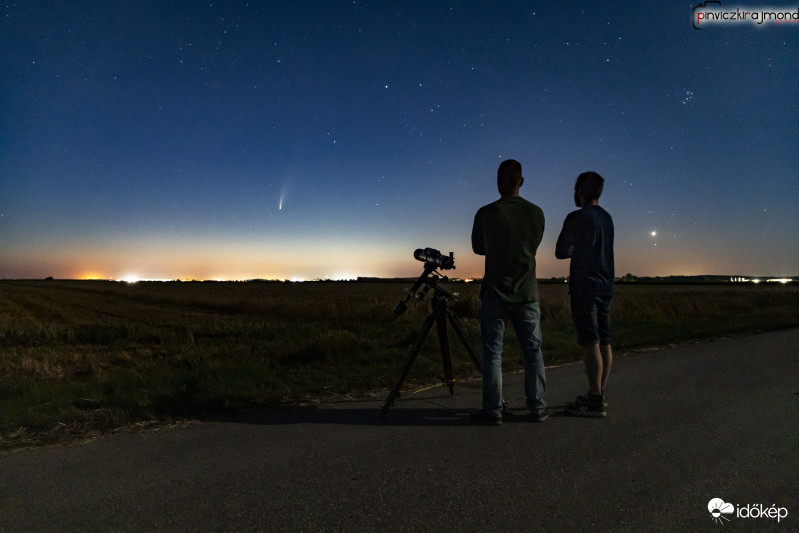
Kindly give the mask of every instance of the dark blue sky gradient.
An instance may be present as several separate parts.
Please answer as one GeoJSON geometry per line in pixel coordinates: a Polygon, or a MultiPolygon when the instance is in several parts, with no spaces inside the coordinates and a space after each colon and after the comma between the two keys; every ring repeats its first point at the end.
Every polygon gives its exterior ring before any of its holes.
{"type": "Polygon", "coordinates": [[[521,194],[542,207],[547,218],[546,234],[538,255],[539,277],[566,275],[569,265],[554,258],[554,242],[572,203],[572,186],[578,173],[595,169],[607,179],[601,203],[615,216],[617,274],[659,275],[684,274],[799,275],[799,135],[799,24],[714,26],[699,32],[691,27],[691,3],[475,2],[98,2],[5,2],[0,11],[0,277],[292,278],[416,275],[421,269],[411,252],[426,245],[455,253],[458,277],[482,276],[482,259],[472,254],[469,239],[473,215],[480,206],[496,199],[495,168],[506,157],[521,160],[526,178],[521,194]]]}

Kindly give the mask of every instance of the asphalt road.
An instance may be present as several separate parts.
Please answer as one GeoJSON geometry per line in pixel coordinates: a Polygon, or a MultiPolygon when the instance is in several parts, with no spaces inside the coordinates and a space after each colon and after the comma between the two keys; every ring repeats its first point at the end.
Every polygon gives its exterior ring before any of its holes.
{"type": "Polygon", "coordinates": [[[562,415],[562,406],[586,388],[581,364],[548,369],[551,418],[540,425],[524,420],[521,375],[506,376],[506,396],[515,414],[499,427],[472,426],[467,414],[480,405],[480,388],[474,383],[457,383],[454,397],[443,387],[401,397],[383,422],[379,410],[384,398],[369,402],[344,402],[318,408],[256,413],[246,419],[210,421],[140,434],[120,434],[83,443],[0,453],[0,531],[626,531],[680,531],[799,530],[799,329],[699,343],[618,357],[608,389],[609,406],[607,419],[581,419],[562,415]],[[733,504],[735,510],[722,525],[715,523],[707,505],[715,497],[733,504]],[[783,518],[745,517],[756,509],[789,513],[783,518]]]}

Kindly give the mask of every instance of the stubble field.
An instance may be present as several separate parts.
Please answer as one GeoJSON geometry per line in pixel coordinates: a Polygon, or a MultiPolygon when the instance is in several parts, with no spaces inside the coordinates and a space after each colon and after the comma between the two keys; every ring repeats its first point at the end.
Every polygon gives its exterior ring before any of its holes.
{"type": "MultiPolygon", "coordinates": [[[[362,283],[326,282],[296,284],[271,282],[225,283],[125,283],[90,281],[1,281],[0,286],[0,448],[56,441],[134,426],[157,425],[218,412],[316,401],[327,398],[387,392],[430,310],[430,301],[411,302],[407,312],[395,321],[392,310],[409,284],[386,282],[362,283]]],[[[617,353],[677,342],[743,332],[799,326],[799,286],[715,285],[617,285],[612,311],[614,348],[617,353]]],[[[581,352],[574,342],[566,284],[540,284],[544,357],[547,364],[577,360],[581,352]]],[[[447,284],[447,289],[460,295],[451,305],[479,353],[479,284],[447,284]]],[[[432,331],[406,382],[406,388],[438,382],[442,376],[437,337],[432,331]]],[[[453,331],[451,340],[456,378],[478,375],[453,331]]],[[[504,366],[508,371],[522,369],[522,360],[511,328],[507,328],[504,366]]]]}

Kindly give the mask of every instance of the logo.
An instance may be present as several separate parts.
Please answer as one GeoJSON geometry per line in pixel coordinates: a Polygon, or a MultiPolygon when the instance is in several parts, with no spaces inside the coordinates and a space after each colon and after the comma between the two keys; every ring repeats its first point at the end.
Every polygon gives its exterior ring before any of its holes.
{"type": "Polygon", "coordinates": [[[745,518],[757,518],[776,519],[777,523],[788,516],[788,510],[783,507],[777,507],[776,505],[766,506],[759,504],[749,504],[744,506],[740,505],[737,507],[731,503],[726,502],[720,498],[714,498],[709,501],[707,506],[713,521],[720,524],[724,524],[730,521],[730,517],[745,518]]]}
{"type": "Polygon", "coordinates": [[[702,30],[710,26],[730,26],[744,24],[749,24],[759,27],[781,24],[794,24],[799,28],[799,7],[788,7],[784,6],[776,7],[758,6],[754,8],[747,6],[722,7],[721,0],[708,0],[692,8],[692,27],[697,30],[702,30]]]}
{"type": "Polygon", "coordinates": [[[733,514],[736,511],[733,505],[725,502],[719,498],[712,498],[708,504],[708,509],[712,516],[714,522],[720,523],[729,522],[729,518],[723,515],[733,514]]]}

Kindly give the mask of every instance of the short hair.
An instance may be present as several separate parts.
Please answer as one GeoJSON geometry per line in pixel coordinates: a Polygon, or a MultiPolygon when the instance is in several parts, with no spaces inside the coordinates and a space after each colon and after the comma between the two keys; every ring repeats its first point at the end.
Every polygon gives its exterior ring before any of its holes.
{"type": "Polygon", "coordinates": [[[522,177],[522,169],[521,165],[518,161],[511,159],[502,162],[499,166],[497,173],[497,178],[498,182],[509,185],[515,185],[522,177]]]}
{"type": "Polygon", "coordinates": [[[582,172],[578,177],[575,186],[575,190],[581,188],[582,196],[588,199],[589,201],[598,200],[602,193],[604,184],[604,179],[597,173],[593,171],[582,172]]]}

